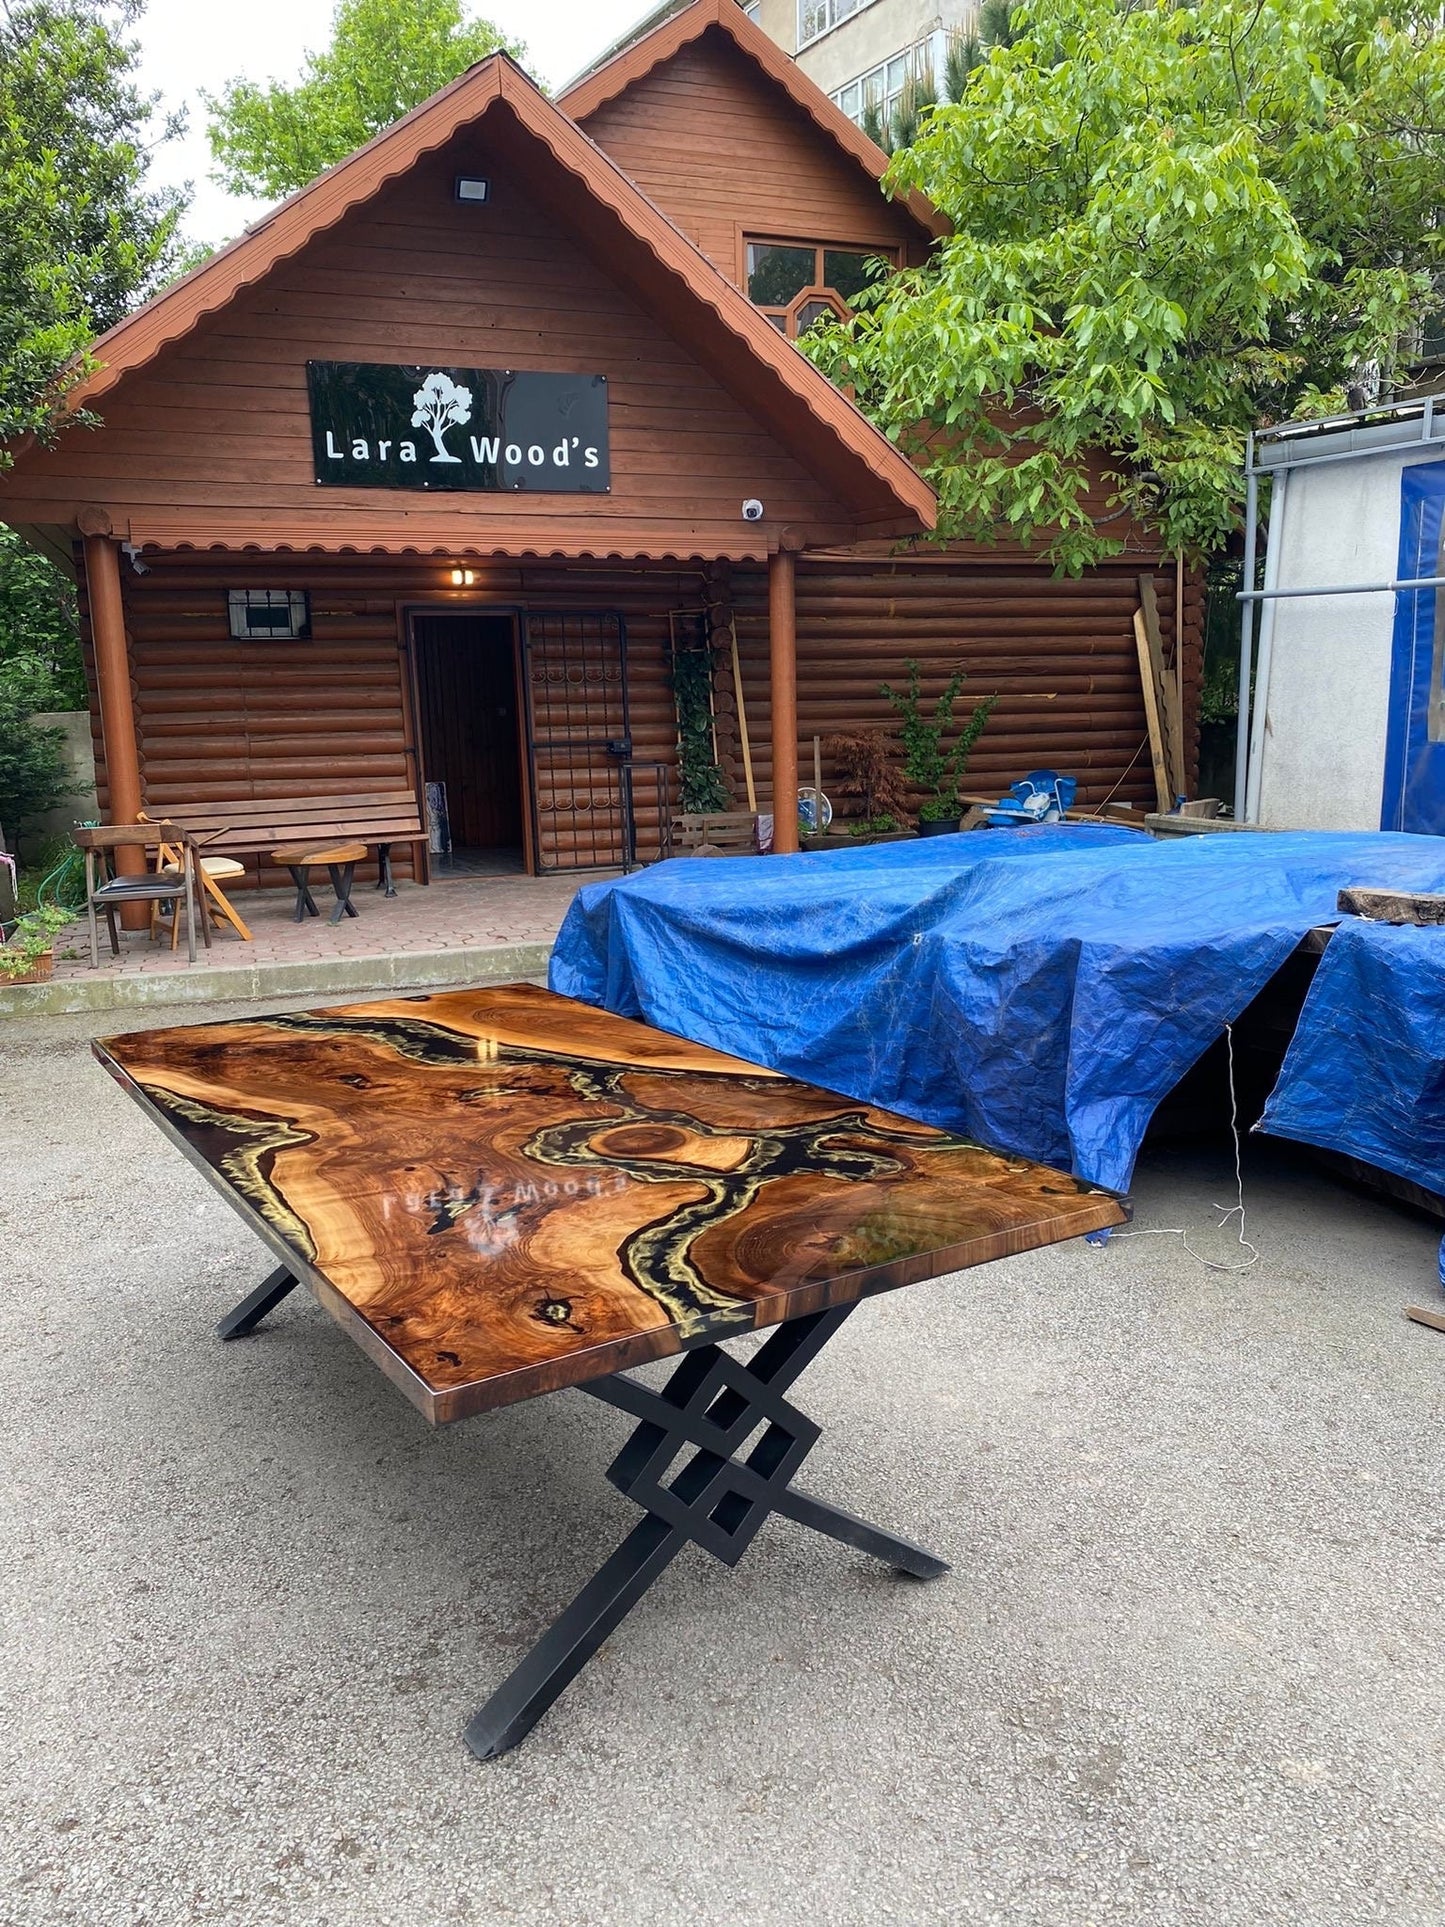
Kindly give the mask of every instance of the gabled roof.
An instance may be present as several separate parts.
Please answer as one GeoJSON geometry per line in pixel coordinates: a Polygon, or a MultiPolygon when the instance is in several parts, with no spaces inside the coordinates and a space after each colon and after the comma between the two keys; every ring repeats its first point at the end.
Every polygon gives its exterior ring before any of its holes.
{"type": "Polygon", "coordinates": [[[508,57],[499,54],[476,66],[295,195],[233,242],[99,338],[91,352],[97,366],[66,398],[70,411],[93,404],[234,298],[457,134],[479,126],[525,169],[529,185],[574,223],[583,208],[586,228],[608,270],[667,326],[755,418],[865,525],[899,533],[932,526],[937,511],[933,493],[907,460],[813,367],[508,57]]]}
{"type": "MultiPolygon", "coordinates": [[[[747,17],[736,0],[692,0],[573,83],[558,97],[558,104],[571,119],[580,123],[709,31],[719,31],[817,125],[818,130],[879,187],[890,160],[763,30],[747,17]]],[[[947,220],[922,193],[912,191],[896,198],[930,238],[939,238],[952,231],[947,220]]]]}

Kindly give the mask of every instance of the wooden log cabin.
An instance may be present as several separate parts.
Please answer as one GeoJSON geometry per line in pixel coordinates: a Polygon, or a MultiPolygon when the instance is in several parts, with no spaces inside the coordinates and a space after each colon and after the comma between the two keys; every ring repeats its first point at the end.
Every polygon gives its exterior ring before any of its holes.
{"type": "MultiPolygon", "coordinates": [[[[102,805],[115,822],[193,802],[446,789],[455,844],[518,859],[528,872],[605,867],[657,855],[678,796],[674,652],[707,654],[719,760],[742,808],[744,728],[760,808],[794,795],[812,736],[891,719],[878,687],[917,657],[930,693],[962,662],[970,695],[999,697],[969,779],[992,791],[1043,763],[1079,776],[1081,801],[1153,799],[1133,623],[1141,570],[1153,577],[1166,645],[1180,624],[1188,704],[1198,699],[1201,615],[1198,586],[1146,542],[1079,581],[1060,581],[1032,554],[929,545],[936,504],[923,478],[792,345],[815,311],[844,302],[865,259],[921,260],[943,225],[921,197],[889,201],[878,186],[886,160],[731,0],[697,0],[552,104],[505,56],[476,67],[105,335],[67,405],[100,420],[19,448],[0,480],[0,516],[78,571],[102,805]]],[[[776,849],[796,848],[794,809],[777,811],[776,849]]],[[[248,881],[282,880],[260,855],[248,881]]]]}

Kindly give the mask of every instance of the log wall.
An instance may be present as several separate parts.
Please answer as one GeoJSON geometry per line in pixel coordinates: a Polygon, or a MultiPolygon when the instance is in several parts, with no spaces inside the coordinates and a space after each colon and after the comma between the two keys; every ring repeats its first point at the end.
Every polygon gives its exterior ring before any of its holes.
{"type": "MultiPolygon", "coordinates": [[[[736,620],[760,807],[771,805],[766,572],[566,564],[482,565],[470,591],[452,590],[444,568],[426,558],[184,554],[150,555],[145,576],[127,573],[123,583],[146,802],[152,814],[183,800],[306,796],[417,785],[404,610],[491,607],[621,612],[627,625],[631,723],[635,757],[676,765],[676,727],[668,667],[669,611],[705,611],[736,620]],[[311,593],[312,640],[240,642],[228,638],[225,593],[231,587],[307,588],[311,593]]],[[[1120,563],[1065,582],[1025,563],[931,558],[893,562],[803,558],[798,569],[799,729],[803,780],[809,780],[812,734],[896,721],[878,685],[904,679],[910,656],[921,662],[926,696],[935,695],[959,662],[969,676],[960,707],[994,692],[1001,700],[973,757],[964,787],[995,794],[1036,766],[1078,775],[1081,803],[1099,805],[1108,797],[1149,809],[1155,801],[1132,625],[1140,561],[1120,563]]],[[[1188,741],[1195,741],[1202,647],[1202,588],[1190,577],[1184,601],[1188,741]]],[[[720,744],[737,808],[745,801],[729,666],[721,655],[716,685],[720,744]]],[[[1172,563],[1151,567],[1166,645],[1174,635],[1176,578],[1172,563]]],[[[645,784],[638,793],[640,855],[658,852],[657,808],[645,784]]],[[[101,808],[108,807],[103,748],[95,725],[101,808]]],[[[836,764],[824,754],[824,784],[839,805],[836,764]]],[[[283,876],[251,864],[251,881],[279,884],[283,876]]]]}
{"type": "MultiPolygon", "coordinates": [[[[970,761],[963,788],[996,795],[1034,768],[1048,767],[1079,777],[1079,805],[1098,806],[1108,799],[1154,809],[1155,793],[1132,620],[1141,571],[1153,577],[1166,649],[1173,644],[1176,595],[1175,565],[1144,557],[1092,570],[1079,580],[1058,580],[1042,565],[942,557],[888,562],[801,559],[798,570],[798,695],[801,781],[811,781],[812,736],[871,724],[893,729],[898,718],[879,691],[882,681],[905,682],[909,657],[920,662],[925,700],[936,698],[959,663],[969,677],[955,712],[961,720],[974,700],[997,693],[1000,700],[970,761]]],[[[770,792],[766,574],[738,568],[732,581],[756,781],[770,792]]],[[[1184,600],[1186,738],[1197,777],[1197,723],[1203,640],[1203,582],[1189,575],[1184,600]]],[[[839,809],[836,763],[824,752],[823,787],[839,809]]],[[[741,764],[729,726],[727,770],[741,794],[741,764]]],[[[718,699],[728,713],[733,705],[724,689],[718,699]]]]}
{"type": "MultiPolygon", "coordinates": [[[[667,665],[668,611],[703,608],[702,571],[555,565],[478,567],[478,583],[462,594],[450,588],[445,569],[424,558],[170,554],[149,557],[145,576],[127,575],[123,582],[146,807],[153,815],[180,801],[297,797],[417,786],[404,615],[408,605],[437,610],[491,607],[621,612],[628,627],[631,725],[636,758],[675,762],[675,721],[667,665]],[[236,642],[227,635],[226,590],[240,587],[305,588],[311,593],[311,640],[236,642]]],[[[657,854],[657,809],[644,785],[638,796],[641,855],[657,854]]],[[[92,712],[101,808],[109,805],[92,670],[92,712]]],[[[260,865],[259,880],[269,886],[284,882],[284,874],[260,865]]],[[[258,881],[257,863],[248,860],[249,883],[258,881]]]]}

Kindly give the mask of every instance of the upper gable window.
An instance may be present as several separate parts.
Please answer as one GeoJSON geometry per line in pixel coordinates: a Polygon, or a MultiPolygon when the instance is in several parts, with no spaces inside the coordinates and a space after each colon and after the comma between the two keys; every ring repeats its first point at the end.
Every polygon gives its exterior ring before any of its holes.
{"type": "Polygon", "coordinates": [[[798,45],[800,49],[870,4],[874,0],[798,0],[798,45]]]}
{"type": "Polygon", "coordinates": [[[847,247],[796,241],[748,240],[746,247],[747,289],[749,297],[789,339],[797,339],[826,314],[843,315],[873,277],[870,264],[880,259],[896,267],[896,249],[847,247]]]}

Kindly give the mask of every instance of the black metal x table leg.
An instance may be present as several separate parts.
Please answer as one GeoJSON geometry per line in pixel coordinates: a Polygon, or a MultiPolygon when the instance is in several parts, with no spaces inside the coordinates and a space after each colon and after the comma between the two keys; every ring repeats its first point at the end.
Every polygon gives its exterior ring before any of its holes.
{"type": "Polygon", "coordinates": [[[694,1542],[727,1565],[735,1565],[770,1512],[776,1512],[872,1555],[917,1578],[933,1578],[949,1570],[946,1563],[921,1548],[798,1490],[791,1481],[820,1435],[820,1428],[781,1395],[835,1333],[852,1306],[806,1316],[783,1325],[746,1364],[711,1344],[687,1353],[660,1394],[620,1374],[580,1388],[641,1420],[609,1470],[609,1479],[644,1509],[645,1517],[469,1724],[464,1737],[478,1758],[495,1758],[522,1739],[683,1547],[694,1542]],[[761,1425],[765,1428],[744,1459],[734,1456],[761,1425]],[[673,1463],[691,1447],[692,1455],[673,1476],[673,1463]]]}
{"type": "Polygon", "coordinates": [[[298,1281],[286,1267],[282,1266],[267,1277],[265,1281],[237,1305],[221,1320],[217,1328],[218,1335],[225,1341],[249,1335],[272,1309],[297,1287],[298,1281]]]}
{"type": "Polygon", "coordinates": [[[309,888],[310,865],[288,865],[289,870],[296,887],[297,895],[293,920],[299,923],[303,923],[307,915],[319,917],[319,911],[309,888]]]}
{"type": "Polygon", "coordinates": [[[354,861],[343,864],[329,864],[328,869],[335,897],[335,907],[329,920],[332,925],[339,924],[344,916],[357,918],[359,913],[351,900],[351,895],[355,866],[354,861]]]}

